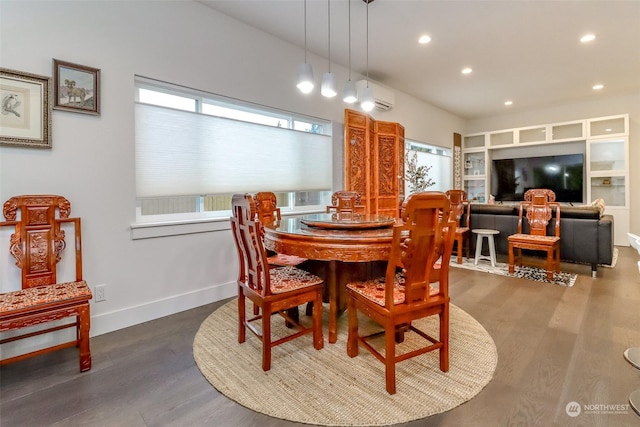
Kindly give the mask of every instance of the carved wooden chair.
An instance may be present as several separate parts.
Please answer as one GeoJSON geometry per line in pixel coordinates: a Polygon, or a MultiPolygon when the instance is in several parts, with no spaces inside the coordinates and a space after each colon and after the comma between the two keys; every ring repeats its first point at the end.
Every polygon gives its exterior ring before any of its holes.
{"type": "Polygon", "coordinates": [[[262,223],[254,218],[250,201],[244,194],[235,194],[232,199],[232,212],[231,223],[239,260],[238,289],[239,343],[245,342],[247,328],[262,341],[262,367],[265,372],[271,368],[271,348],[306,334],[313,333],[313,346],[318,350],[323,348],[322,317],[322,297],[323,279],[292,266],[271,268],[268,263],[261,235],[262,223]],[[271,324],[271,316],[279,312],[297,331],[281,338],[272,341],[271,324]],[[308,327],[302,325],[287,314],[287,310],[308,302],[314,302],[313,307],[312,325],[308,327]],[[246,306],[247,297],[262,312],[247,319],[246,306]],[[255,325],[260,320],[261,328],[255,325]]]}
{"type": "Polygon", "coordinates": [[[510,274],[515,272],[515,264],[522,265],[522,250],[546,251],[546,275],[548,280],[553,280],[554,272],[560,273],[560,209],[559,204],[555,203],[555,193],[548,189],[532,189],[525,192],[524,202],[520,202],[517,234],[508,236],[509,267],[510,274]],[[553,235],[547,235],[548,224],[555,210],[555,223],[553,235]],[[529,234],[523,233],[523,217],[527,220],[530,230],[529,234]]]}
{"type": "MultiPolygon", "coordinates": [[[[271,192],[258,192],[253,197],[253,201],[256,218],[264,224],[272,223],[281,220],[281,214],[280,209],[277,205],[277,199],[275,193],[271,192]]],[[[268,263],[272,266],[298,266],[307,261],[308,259],[291,255],[281,254],[271,251],[267,251],[268,255],[268,263]]]]}
{"type": "Polygon", "coordinates": [[[327,206],[326,210],[328,214],[332,212],[341,213],[359,213],[364,212],[364,206],[361,205],[361,194],[355,191],[337,191],[332,194],[331,202],[332,200],[332,205],[327,206]]]}
{"type": "MultiPolygon", "coordinates": [[[[246,196],[252,203],[253,215],[263,224],[268,224],[281,220],[281,212],[279,207],[277,207],[277,198],[274,192],[259,192],[252,196],[248,194],[246,196]]],[[[293,255],[281,254],[267,249],[267,262],[272,267],[279,267],[290,266],[299,267],[309,260],[305,258],[293,255]]],[[[289,315],[293,317],[295,320],[299,320],[299,310],[296,308],[289,311],[289,315]]],[[[311,303],[306,306],[306,314],[312,316],[312,305],[311,303]]],[[[254,306],[254,314],[258,314],[259,311],[257,306],[254,306]]]]}
{"type": "Polygon", "coordinates": [[[80,372],[91,370],[91,358],[89,342],[91,290],[82,278],[81,225],[80,218],[70,218],[70,203],[65,197],[53,195],[24,195],[10,198],[3,206],[4,221],[0,223],[0,227],[6,226],[13,227],[14,231],[10,238],[10,253],[16,259],[16,264],[22,271],[22,289],[0,294],[0,332],[10,331],[47,323],[70,317],[76,317],[74,322],[49,327],[0,340],[1,344],[52,332],[67,328],[75,328],[75,340],[0,360],[0,365],[72,346],[79,347],[80,372]],[[72,223],[74,230],[75,282],[57,283],[57,265],[65,248],[65,232],[60,225],[65,223],[72,223]]]}
{"type": "Polygon", "coordinates": [[[386,380],[386,389],[389,394],[396,394],[396,363],[438,349],[440,370],[447,372],[449,368],[449,302],[448,287],[449,265],[452,250],[455,226],[449,215],[450,203],[445,194],[440,192],[425,192],[411,195],[407,200],[402,213],[403,223],[394,226],[392,246],[385,277],[372,280],[348,283],[348,331],[347,352],[350,357],[357,357],[359,343],[373,353],[376,358],[385,364],[386,380]],[[404,332],[414,332],[425,340],[425,346],[396,355],[396,343],[404,342],[404,332]],[[412,321],[434,315],[439,315],[439,337],[435,338],[415,326],[412,321]],[[360,335],[358,329],[358,311],[367,316],[383,327],[385,331],[365,336],[360,335]],[[369,341],[382,334],[385,338],[384,354],[375,348],[369,341]],[[437,280],[438,286],[432,285],[437,280]]]}
{"type": "Polygon", "coordinates": [[[457,257],[457,263],[462,264],[463,251],[466,247],[466,255],[469,259],[470,243],[470,203],[467,197],[467,193],[463,190],[458,190],[452,189],[445,193],[449,199],[451,204],[451,208],[450,215],[456,224],[455,239],[456,244],[455,245],[457,257]]]}

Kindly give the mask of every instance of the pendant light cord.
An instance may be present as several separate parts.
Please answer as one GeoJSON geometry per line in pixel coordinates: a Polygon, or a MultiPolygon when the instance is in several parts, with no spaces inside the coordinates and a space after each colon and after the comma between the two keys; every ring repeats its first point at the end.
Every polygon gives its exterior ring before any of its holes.
{"type": "Polygon", "coordinates": [[[349,65],[349,81],[351,81],[351,24],[351,0],[348,0],[348,43],[349,65]]]}
{"type": "Polygon", "coordinates": [[[305,59],[305,65],[307,62],[307,24],[306,20],[307,12],[307,2],[308,1],[304,0],[304,39],[305,59]]]}
{"type": "Polygon", "coordinates": [[[331,70],[331,41],[330,32],[331,26],[330,22],[331,20],[330,15],[331,17],[330,8],[330,0],[327,0],[328,4],[328,71],[330,74],[331,70]]]}
{"type": "Polygon", "coordinates": [[[368,10],[369,6],[369,0],[364,0],[367,1],[366,12],[366,67],[367,87],[369,87],[369,14],[368,10]]]}

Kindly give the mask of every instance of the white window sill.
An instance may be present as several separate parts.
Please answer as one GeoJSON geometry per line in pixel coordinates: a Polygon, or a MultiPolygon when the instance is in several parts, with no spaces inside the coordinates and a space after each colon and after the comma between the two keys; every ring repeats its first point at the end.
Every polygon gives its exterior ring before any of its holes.
{"type": "Polygon", "coordinates": [[[137,223],[131,225],[131,236],[132,240],[172,236],[199,233],[221,231],[230,229],[229,218],[217,218],[215,219],[188,220],[178,221],[155,222],[145,223],[137,223]]]}

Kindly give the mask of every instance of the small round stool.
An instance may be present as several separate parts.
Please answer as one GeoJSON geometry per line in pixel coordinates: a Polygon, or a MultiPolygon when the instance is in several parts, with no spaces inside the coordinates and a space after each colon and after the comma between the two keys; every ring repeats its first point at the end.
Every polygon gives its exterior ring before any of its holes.
{"type": "MultiPolygon", "coordinates": [[[[640,347],[632,347],[624,350],[624,358],[633,366],[638,369],[640,369],[640,347]]],[[[630,405],[637,414],[640,415],[640,389],[637,389],[629,395],[629,398],[628,398],[630,405]]]]}
{"type": "Polygon", "coordinates": [[[485,259],[491,262],[492,267],[495,267],[496,261],[494,235],[500,234],[498,230],[488,229],[475,229],[471,231],[477,235],[475,260],[473,264],[477,265],[480,259],[485,259]],[[489,247],[489,257],[482,255],[482,250],[483,238],[487,239],[489,247]]]}

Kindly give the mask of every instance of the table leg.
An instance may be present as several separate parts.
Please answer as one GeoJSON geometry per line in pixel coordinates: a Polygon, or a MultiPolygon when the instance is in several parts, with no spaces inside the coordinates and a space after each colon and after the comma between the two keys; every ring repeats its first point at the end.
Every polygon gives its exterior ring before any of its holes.
{"type": "Polygon", "coordinates": [[[340,291],[338,288],[337,271],[337,261],[333,260],[329,262],[329,269],[326,280],[329,291],[329,343],[335,343],[337,340],[338,295],[340,291]]]}

